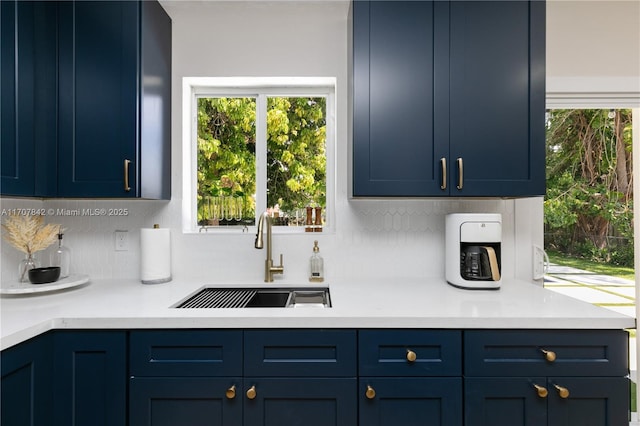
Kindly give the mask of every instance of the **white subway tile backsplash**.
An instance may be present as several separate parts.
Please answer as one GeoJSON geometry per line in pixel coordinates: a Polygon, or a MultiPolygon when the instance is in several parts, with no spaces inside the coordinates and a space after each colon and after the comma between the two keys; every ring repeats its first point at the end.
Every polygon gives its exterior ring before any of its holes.
{"type": "MultiPolygon", "coordinates": [[[[156,223],[172,229],[172,267],[174,277],[215,282],[222,280],[248,280],[260,282],[265,252],[253,248],[254,234],[182,234],[180,201],[165,202],[142,200],[44,200],[2,199],[2,208],[43,208],[53,213],[46,218],[47,222],[59,223],[66,228],[64,242],[72,251],[71,269],[73,273],[85,273],[95,278],[139,278],[140,241],[140,228],[151,227],[156,223]],[[129,251],[115,252],[115,230],[126,230],[129,234],[129,251]],[[126,215],[108,215],[126,210],[126,215]]],[[[502,212],[504,227],[504,265],[513,264],[513,200],[381,200],[352,200],[337,206],[336,234],[292,235],[274,234],[274,257],[283,252],[285,263],[285,279],[305,280],[313,239],[319,239],[326,266],[328,280],[332,276],[410,276],[439,277],[444,275],[444,216],[450,212],[502,212]]],[[[3,241],[2,246],[2,281],[16,279],[17,264],[23,255],[3,241]]]]}

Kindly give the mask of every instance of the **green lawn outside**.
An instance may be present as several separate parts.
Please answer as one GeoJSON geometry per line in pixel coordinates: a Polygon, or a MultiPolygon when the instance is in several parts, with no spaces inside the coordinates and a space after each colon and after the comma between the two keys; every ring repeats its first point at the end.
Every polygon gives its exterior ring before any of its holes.
{"type": "Polygon", "coordinates": [[[623,267],[601,263],[596,263],[583,259],[574,257],[570,257],[565,254],[549,251],[547,253],[552,263],[564,266],[568,266],[580,269],[599,274],[602,274],[631,280],[635,280],[635,273],[633,268],[623,267]]]}

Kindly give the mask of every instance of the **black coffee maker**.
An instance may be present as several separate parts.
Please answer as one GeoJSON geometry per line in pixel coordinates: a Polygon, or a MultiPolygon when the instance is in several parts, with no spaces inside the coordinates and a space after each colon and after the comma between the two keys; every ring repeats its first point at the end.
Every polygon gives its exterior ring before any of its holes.
{"type": "Polygon", "coordinates": [[[460,253],[460,272],[463,279],[468,280],[476,280],[485,281],[489,280],[496,281],[500,281],[500,270],[495,249],[490,246],[482,246],[472,245],[462,249],[460,253]]]}

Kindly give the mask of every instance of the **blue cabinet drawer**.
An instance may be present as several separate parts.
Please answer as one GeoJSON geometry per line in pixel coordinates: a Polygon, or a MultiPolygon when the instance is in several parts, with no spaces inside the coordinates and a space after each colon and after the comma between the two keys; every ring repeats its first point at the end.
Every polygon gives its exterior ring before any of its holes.
{"type": "Polygon", "coordinates": [[[245,376],[265,377],[298,377],[302,376],[343,377],[352,377],[356,375],[356,332],[352,330],[258,330],[244,331],[244,370],[245,376]]]}
{"type": "Polygon", "coordinates": [[[481,331],[465,331],[464,340],[465,353],[464,370],[465,376],[532,376],[624,376],[628,374],[628,334],[621,330],[505,330],[481,331]]]}
{"type": "Polygon", "coordinates": [[[130,375],[137,376],[242,376],[242,332],[237,330],[149,330],[147,331],[131,331],[130,336],[130,375]]]}
{"type": "Polygon", "coordinates": [[[455,376],[461,374],[462,362],[462,336],[460,331],[438,330],[364,330],[359,332],[359,376],[455,376]]]}

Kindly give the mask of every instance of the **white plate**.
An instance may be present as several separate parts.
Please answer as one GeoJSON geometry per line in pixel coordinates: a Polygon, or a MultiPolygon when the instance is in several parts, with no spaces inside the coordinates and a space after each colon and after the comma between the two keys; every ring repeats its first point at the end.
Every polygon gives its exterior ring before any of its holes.
{"type": "Polygon", "coordinates": [[[52,283],[42,284],[32,284],[28,282],[25,283],[15,282],[4,284],[0,288],[0,294],[6,295],[19,294],[25,294],[49,292],[59,290],[77,287],[89,282],[89,275],[75,274],[52,283]]]}

